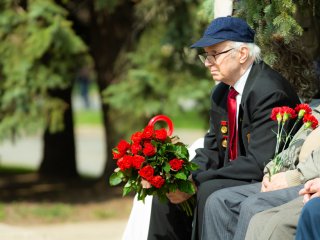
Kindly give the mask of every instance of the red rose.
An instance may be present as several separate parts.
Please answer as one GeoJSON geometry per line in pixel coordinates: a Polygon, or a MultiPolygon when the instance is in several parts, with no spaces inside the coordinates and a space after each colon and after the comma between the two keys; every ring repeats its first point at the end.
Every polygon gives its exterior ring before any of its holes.
{"type": "Polygon", "coordinates": [[[151,156],[155,155],[156,151],[156,148],[150,143],[145,143],[144,145],[143,154],[146,156],[151,156]]]}
{"type": "Polygon", "coordinates": [[[165,182],[165,181],[162,177],[158,175],[159,176],[154,176],[150,181],[151,185],[152,185],[157,188],[161,188],[165,182]]]}
{"type": "Polygon", "coordinates": [[[113,157],[113,159],[118,159],[122,157],[125,153],[125,152],[112,151],[113,157]]]}
{"type": "Polygon", "coordinates": [[[150,139],[152,138],[154,133],[154,129],[153,126],[147,126],[143,131],[143,133],[142,138],[145,139],[150,139]]]}
{"type": "Polygon", "coordinates": [[[119,152],[121,153],[125,153],[130,147],[130,145],[127,141],[123,140],[121,140],[118,145],[117,147],[119,152]]]}
{"type": "Polygon", "coordinates": [[[135,143],[131,145],[131,150],[132,154],[137,154],[142,150],[142,146],[139,144],[135,143]]]}
{"type": "Polygon", "coordinates": [[[155,130],[155,138],[161,141],[165,141],[167,137],[167,133],[166,129],[162,128],[158,130],[155,130]]]}
{"type": "Polygon", "coordinates": [[[141,177],[149,181],[153,178],[154,172],[154,170],[152,166],[148,165],[144,167],[139,170],[138,172],[141,177]]]}
{"type": "Polygon", "coordinates": [[[183,160],[179,159],[173,159],[169,161],[169,163],[171,167],[171,169],[175,171],[179,171],[181,169],[184,162],[183,160]]]}
{"type": "Polygon", "coordinates": [[[137,132],[133,134],[132,133],[131,140],[135,143],[140,143],[141,142],[143,133],[141,132],[137,132]]]}
{"type": "Polygon", "coordinates": [[[283,116],[282,109],[281,107],[276,107],[272,109],[271,118],[272,120],[280,122],[282,119],[282,114],[283,116]]]}
{"type": "Polygon", "coordinates": [[[119,168],[123,171],[127,169],[131,168],[132,164],[132,156],[126,155],[124,156],[117,161],[117,164],[119,168]]]}
{"type": "Polygon", "coordinates": [[[283,122],[284,122],[288,120],[290,118],[294,119],[297,116],[295,111],[293,111],[295,110],[289,107],[285,106],[283,108],[282,106],[283,120],[282,118],[283,122]]]}
{"type": "Polygon", "coordinates": [[[298,117],[301,118],[306,114],[311,114],[312,110],[309,106],[308,104],[299,104],[295,107],[295,111],[298,113],[298,117]]]}
{"type": "Polygon", "coordinates": [[[135,169],[140,169],[142,164],[145,160],[146,159],[142,156],[138,155],[134,155],[132,158],[132,163],[133,167],[137,168],[135,169]]]}
{"type": "Polygon", "coordinates": [[[313,115],[309,114],[305,114],[303,118],[303,122],[305,123],[305,128],[309,128],[311,126],[314,130],[318,125],[318,121],[313,115]]]}

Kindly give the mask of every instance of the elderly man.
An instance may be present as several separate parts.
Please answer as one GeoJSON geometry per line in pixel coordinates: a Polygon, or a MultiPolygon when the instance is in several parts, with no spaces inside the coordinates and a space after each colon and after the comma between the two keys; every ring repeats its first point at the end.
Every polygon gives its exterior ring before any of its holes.
{"type": "Polygon", "coordinates": [[[176,205],[190,198],[192,196],[179,191],[168,193],[169,203],[165,204],[159,202],[157,198],[153,198],[148,238],[149,240],[158,239],[191,239],[191,231],[194,239],[200,238],[198,228],[202,223],[203,210],[207,197],[212,193],[223,188],[251,183],[262,179],[264,167],[271,158],[275,150],[276,140],[272,131],[277,129],[276,123],[270,120],[271,108],[284,105],[294,107],[300,100],[288,82],[282,76],[260,60],[260,48],[254,44],[254,32],[245,21],[234,17],[223,17],[213,20],[205,31],[203,37],[191,47],[196,48],[203,48],[205,52],[200,57],[204,64],[209,69],[213,79],[220,82],[214,90],[211,96],[210,129],[204,139],[204,148],[196,150],[197,153],[193,161],[201,167],[189,177],[194,183],[197,189],[196,199],[197,203],[193,219],[189,217],[176,205]]]}

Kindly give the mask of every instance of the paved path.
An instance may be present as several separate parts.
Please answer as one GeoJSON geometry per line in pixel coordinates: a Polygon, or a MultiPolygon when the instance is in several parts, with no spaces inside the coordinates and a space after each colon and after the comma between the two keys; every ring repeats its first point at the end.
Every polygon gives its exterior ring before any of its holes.
{"type": "Polygon", "coordinates": [[[120,240],[124,229],[126,224],[126,220],[111,220],[107,221],[87,222],[76,223],[58,224],[38,226],[25,227],[17,226],[11,226],[3,224],[0,224],[0,239],[3,240],[120,240]]]}

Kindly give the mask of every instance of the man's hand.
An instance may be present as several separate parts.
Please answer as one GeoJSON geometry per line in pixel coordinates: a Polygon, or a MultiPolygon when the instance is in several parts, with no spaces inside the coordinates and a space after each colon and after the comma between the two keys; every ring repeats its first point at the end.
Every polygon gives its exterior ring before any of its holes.
{"type": "Polygon", "coordinates": [[[174,192],[170,192],[166,194],[171,203],[176,204],[182,203],[183,202],[189,199],[192,195],[184,192],[179,191],[181,190],[177,190],[174,192]]]}
{"type": "Polygon", "coordinates": [[[144,179],[142,179],[141,182],[142,188],[148,189],[152,187],[151,183],[148,181],[144,179]]]}
{"type": "MultiPolygon", "coordinates": [[[[175,192],[170,192],[166,194],[171,203],[176,204],[182,203],[183,202],[189,199],[192,195],[193,194],[184,193],[186,192],[181,192],[181,191],[177,189],[175,192]]],[[[197,190],[196,186],[192,179],[192,178],[190,174],[189,179],[192,183],[195,189],[196,190],[197,190]]]]}
{"type": "Polygon", "coordinates": [[[285,172],[281,172],[276,174],[271,177],[271,181],[269,181],[269,176],[267,175],[265,175],[263,179],[261,188],[261,192],[267,192],[281,189],[288,188],[288,184],[285,176],[285,172]]]}
{"type": "Polygon", "coordinates": [[[316,197],[320,197],[320,178],[315,178],[315,179],[307,181],[304,186],[304,188],[299,191],[299,195],[303,195],[304,196],[303,201],[303,203],[305,203],[309,201],[311,199],[316,197]]]}

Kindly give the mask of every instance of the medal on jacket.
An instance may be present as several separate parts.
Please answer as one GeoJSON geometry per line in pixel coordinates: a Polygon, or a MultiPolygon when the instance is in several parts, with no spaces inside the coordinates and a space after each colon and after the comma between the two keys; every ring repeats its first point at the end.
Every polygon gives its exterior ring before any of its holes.
{"type": "Polygon", "coordinates": [[[227,121],[221,121],[220,124],[221,124],[221,128],[220,129],[222,134],[226,134],[228,132],[227,121]]]}
{"type": "Polygon", "coordinates": [[[227,139],[228,137],[227,136],[223,136],[222,142],[221,143],[222,147],[226,148],[228,144],[227,143],[227,139]]]}

